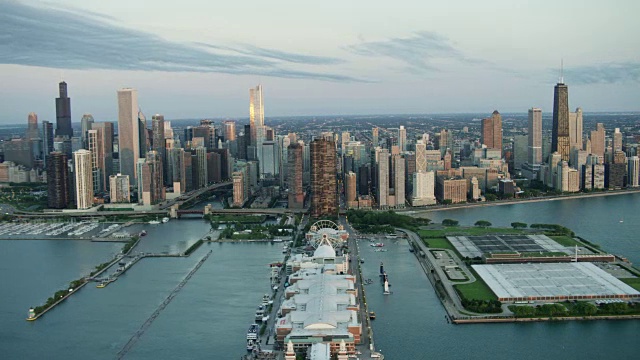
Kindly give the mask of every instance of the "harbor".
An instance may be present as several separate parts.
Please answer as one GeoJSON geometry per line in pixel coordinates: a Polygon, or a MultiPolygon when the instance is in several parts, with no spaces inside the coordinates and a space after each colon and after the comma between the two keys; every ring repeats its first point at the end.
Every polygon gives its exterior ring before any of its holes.
{"type": "MultiPolygon", "coordinates": [[[[204,243],[191,257],[178,259],[162,258],[139,262],[122,278],[103,289],[87,286],[47,314],[43,321],[25,322],[26,308],[47,298],[54,290],[91,271],[95,265],[109,260],[122,249],[122,244],[83,241],[1,240],[0,265],[13,279],[5,279],[6,291],[12,295],[1,298],[2,305],[0,337],[4,355],[9,358],[77,358],[112,359],[208,250],[213,250],[212,255],[150,326],[125,358],[145,359],[194,357],[238,358],[245,353],[247,329],[255,319],[255,312],[271,283],[271,263],[283,260],[283,243],[258,242],[204,243]],[[69,349],[68,338],[76,339],[73,348],[69,349]],[[190,336],[175,336],[186,332],[190,336]]],[[[384,242],[387,252],[376,252],[369,239],[350,239],[359,243],[360,266],[368,311],[375,313],[376,320],[362,320],[364,341],[365,328],[371,326],[376,349],[388,358],[420,359],[426,357],[455,358],[490,358],[477,350],[491,343],[500,358],[532,359],[570,357],[587,353],[595,357],[634,358],[633,336],[638,326],[635,321],[555,322],[505,323],[468,326],[447,325],[444,308],[406,240],[376,238],[376,242],[384,242]],[[380,261],[389,276],[391,295],[383,295],[379,277],[380,261]],[[534,354],[523,354],[520,349],[538,346],[540,342],[550,343],[534,354]],[[455,346],[460,342],[467,343],[465,347],[455,346]]],[[[519,204],[510,209],[506,206],[473,210],[459,210],[447,216],[470,226],[480,218],[507,227],[511,221],[562,222],[582,236],[597,242],[606,249],[625,255],[634,263],[640,262],[640,258],[635,242],[636,230],[634,226],[640,219],[634,212],[638,200],[615,196],[553,203],[519,204]],[[579,216],[584,207],[603,212],[603,216],[586,223],[568,218],[569,212],[579,216]],[[625,223],[619,224],[620,215],[605,211],[612,208],[625,212],[625,223]],[[615,239],[606,235],[614,229],[615,239]]],[[[136,233],[145,228],[148,233],[135,248],[137,252],[160,253],[181,253],[210,231],[210,224],[201,220],[173,220],[161,225],[133,224],[128,230],[136,233]]]]}

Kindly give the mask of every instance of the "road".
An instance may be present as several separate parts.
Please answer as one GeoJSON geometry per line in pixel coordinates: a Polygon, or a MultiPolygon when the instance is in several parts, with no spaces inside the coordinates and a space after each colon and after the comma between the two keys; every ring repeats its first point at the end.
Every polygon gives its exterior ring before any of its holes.
{"type": "MultiPolygon", "coordinates": [[[[366,304],[361,302],[359,308],[359,319],[362,326],[361,343],[356,346],[356,351],[360,351],[359,358],[367,359],[372,358],[382,359],[384,358],[381,354],[375,353],[373,341],[373,334],[370,325],[366,304]]],[[[360,273],[359,258],[359,250],[356,231],[348,224],[345,217],[341,216],[338,222],[350,234],[347,242],[350,253],[351,268],[354,275],[356,275],[357,289],[358,293],[357,298],[361,300],[364,299],[364,288],[362,284],[362,274],[360,273]]]]}

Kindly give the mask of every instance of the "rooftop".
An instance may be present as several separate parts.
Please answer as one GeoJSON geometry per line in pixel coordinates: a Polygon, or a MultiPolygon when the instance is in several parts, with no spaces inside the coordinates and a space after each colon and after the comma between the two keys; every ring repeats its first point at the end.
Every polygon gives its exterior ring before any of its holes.
{"type": "Polygon", "coordinates": [[[605,298],[619,298],[640,297],[639,292],[593,264],[585,262],[578,263],[512,264],[486,265],[471,265],[474,269],[487,284],[500,300],[505,301],[515,300],[519,298],[527,298],[541,300],[605,298]]]}

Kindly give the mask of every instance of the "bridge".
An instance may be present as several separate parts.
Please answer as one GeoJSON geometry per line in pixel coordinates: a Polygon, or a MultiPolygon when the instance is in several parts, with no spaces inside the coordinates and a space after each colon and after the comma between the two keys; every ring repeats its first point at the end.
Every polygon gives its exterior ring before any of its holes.
{"type": "Polygon", "coordinates": [[[176,204],[170,209],[169,213],[172,218],[179,218],[183,215],[203,215],[203,216],[211,214],[253,214],[274,215],[306,213],[307,209],[272,208],[260,209],[245,209],[241,208],[235,209],[215,209],[209,204],[202,209],[179,209],[176,204]]]}

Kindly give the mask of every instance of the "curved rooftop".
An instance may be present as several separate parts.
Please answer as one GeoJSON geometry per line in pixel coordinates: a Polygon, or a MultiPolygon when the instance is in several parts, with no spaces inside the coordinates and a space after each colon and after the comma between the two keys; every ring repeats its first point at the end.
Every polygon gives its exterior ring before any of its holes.
{"type": "Polygon", "coordinates": [[[323,244],[319,246],[318,247],[314,253],[314,258],[334,258],[336,257],[336,253],[332,246],[327,244],[323,244]]]}

